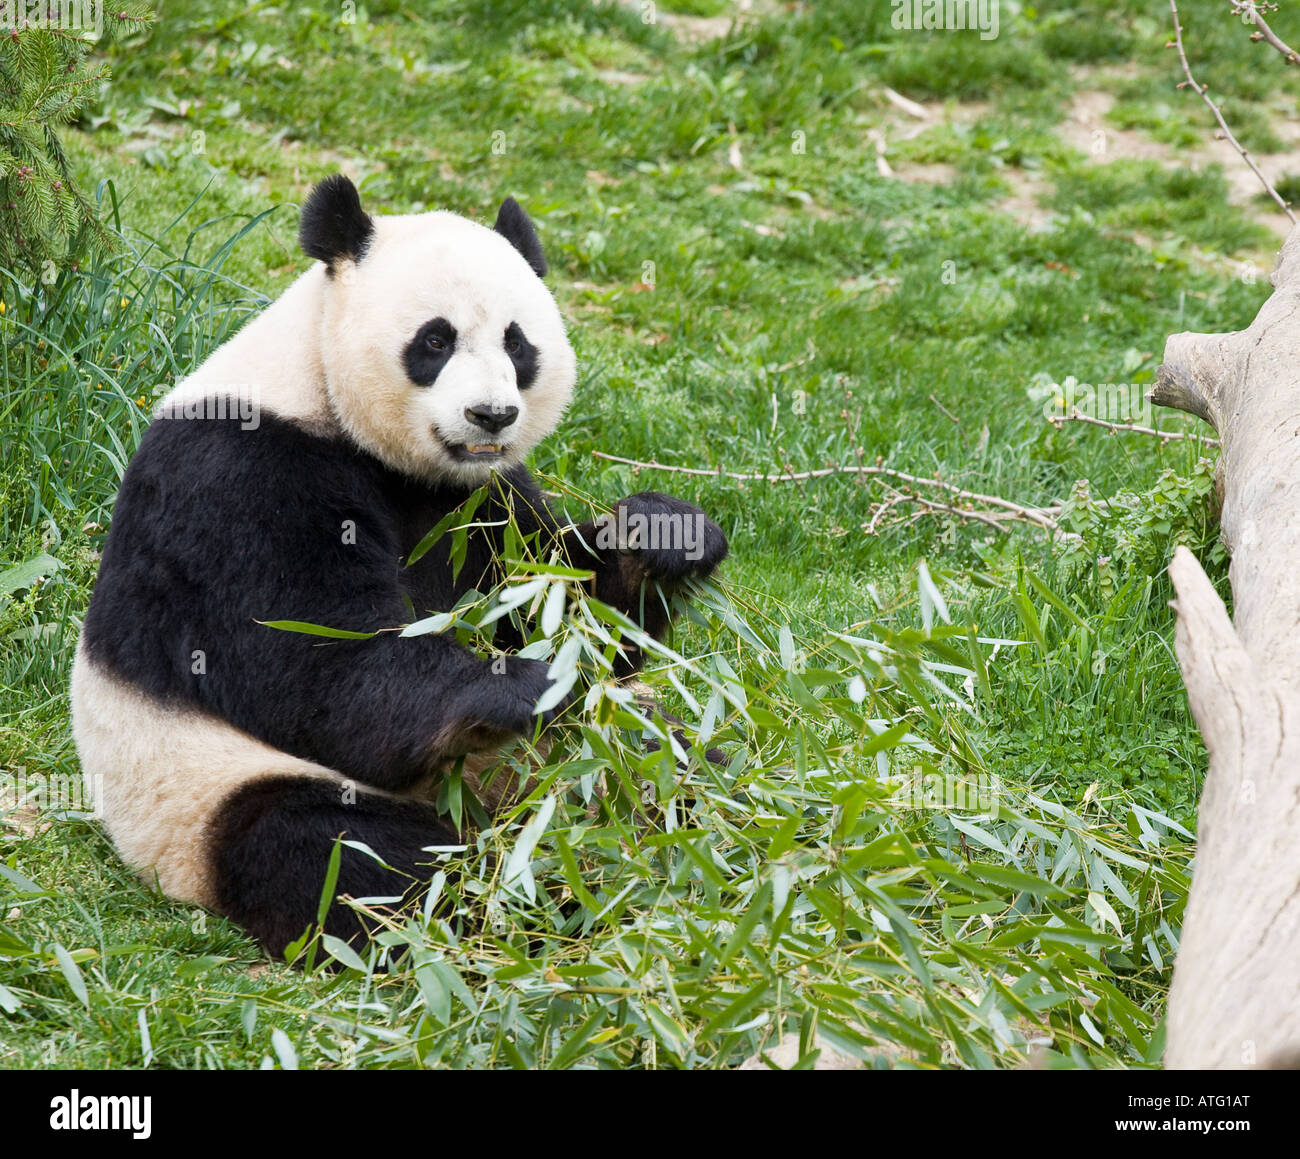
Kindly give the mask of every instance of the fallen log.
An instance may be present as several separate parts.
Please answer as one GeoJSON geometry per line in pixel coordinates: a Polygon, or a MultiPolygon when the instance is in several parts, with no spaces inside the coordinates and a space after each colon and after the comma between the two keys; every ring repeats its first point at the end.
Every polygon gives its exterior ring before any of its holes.
{"type": "Polygon", "coordinates": [[[1274,291],[1247,330],[1217,335],[1182,333],[1169,337],[1151,401],[1197,415],[1214,427],[1222,444],[1217,478],[1222,502],[1221,536],[1231,556],[1232,619],[1194,555],[1179,547],[1170,566],[1177,615],[1176,650],[1191,708],[1208,750],[1209,766],[1198,814],[1198,850],[1168,1006],[1165,1065],[1174,1068],[1234,1068],[1294,1066],[1300,1056],[1300,229],[1291,232],[1272,278],[1274,291]]]}

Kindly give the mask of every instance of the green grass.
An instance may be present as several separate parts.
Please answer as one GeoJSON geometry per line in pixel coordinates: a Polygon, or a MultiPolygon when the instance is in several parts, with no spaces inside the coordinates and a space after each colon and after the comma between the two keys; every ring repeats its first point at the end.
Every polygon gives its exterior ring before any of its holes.
{"type": "MultiPolygon", "coordinates": [[[[721,39],[688,44],[627,8],[557,0],[432,4],[424,17],[382,2],[351,27],[326,9],[171,5],[148,39],[116,53],[107,97],[68,142],[88,185],[110,180],[124,246],[92,271],[51,288],[3,290],[0,434],[3,569],[49,553],[48,577],[0,596],[0,765],[36,773],[76,773],[67,723],[66,675],[118,482],[151,400],[306,266],[294,245],[295,204],[314,180],[347,164],[372,207],[400,213],[442,206],[487,219],[505,194],[518,196],[538,223],[583,369],[570,415],[534,458],[537,468],[600,500],[655,486],[701,503],[730,533],[729,592],[760,644],[718,615],[682,629],[686,682],[717,680],[722,653],[769,710],[807,732],[732,716],[723,729],[751,772],[682,799],[695,844],[655,846],[617,805],[591,827],[562,799],[532,871],[572,892],[554,832],[565,831],[591,895],[632,899],[599,919],[513,899],[500,939],[462,939],[436,923],[389,939],[412,947],[410,964],[381,979],[264,968],[254,947],[223,921],[155,897],[121,867],[96,827],[74,819],[0,829],[0,891],[0,982],[22,1004],[0,1021],[0,1065],[251,1066],[285,1059],[286,1034],[301,1065],[727,1065],[784,1030],[827,1028],[864,1053],[893,1040],[921,1065],[1008,1065],[1044,1036],[1053,1065],[1144,1065],[1155,1059],[1189,851],[1172,827],[1147,834],[1144,807],[1191,826],[1204,761],[1172,655],[1166,562],[1176,542],[1192,544],[1226,592],[1197,449],[1044,421],[1043,383],[1150,383],[1168,332],[1240,328],[1268,291],[1235,276],[1237,262],[1265,263],[1269,234],[1225,201],[1221,177],[1135,161],[1099,165],[1062,144],[1054,129],[1071,92],[1098,82],[1074,70],[1123,67],[1114,122],[1172,140],[1163,127],[1202,123],[1147,5],[1074,4],[1072,12],[1007,17],[996,43],[899,32],[852,0],[749,18],[721,39]],[[841,772],[869,770],[859,711],[827,682],[801,693],[757,658],[780,651],[777,626],[820,648],[833,630],[896,634],[902,654],[978,667],[964,636],[925,638],[924,559],[954,620],[987,640],[972,716],[842,654],[836,672],[862,671],[882,716],[910,721],[944,771],[992,770],[1027,823],[1003,820],[988,847],[927,812],[899,809],[870,785],[847,821],[841,772]],[[1062,523],[1080,537],[1055,544],[1026,526],[1006,533],[901,504],[866,534],[885,487],[844,477],[764,485],[635,470],[595,458],[593,453],[748,473],[875,461],[1035,506],[1070,500],[1062,523]],[[880,85],[919,99],[984,102],[967,122],[935,122],[908,140],[880,85]],[[1070,996],[1030,1035],[1016,1002],[980,980],[1003,971],[1070,996]],[[866,136],[883,127],[893,164],[945,162],[956,179],[934,187],[878,176],[866,136]],[[1036,232],[997,207],[1021,170],[1044,181],[1051,222],[1036,232]],[[987,864],[1053,878],[1069,896],[950,877],[987,864]],[[768,818],[788,815],[806,800],[794,854],[770,855],[768,818]],[[793,863],[799,930],[781,932],[771,890],[793,863]],[[724,944],[765,889],[746,947],[721,964],[698,943],[724,944]],[[1093,931],[1077,943],[1007,932],[1030,918],[1093,931]],[[640,996],[555,991],[554,976],[640,996]],[[1104,838],[1140,868],[1108,860],[1085,841],[1104,838]],[[721,1018],[727,1000],[762,987],[753,1006],[721,1018]],[[79,958],[84,998],[53,945],[79,958]],[[1082,1019],[1099,982],[1119,994],[1082,1019]],[[828,745],[827,774],[799,746],[828,745]],[[872,849],[845,872],[843,849],[872,849]],[[831,920],[830,895],[854,916],[831,920]]],[[[1193,59],[1264,146],[1272,107],[1297,85],[1211,3],[1183,5],[1193,59]]],[[[493,881],[482,859],[519,835],[508,826],[468,859],[468,880],[493,881]]],[[[668,5],[691,16],[726,14],[728,4],[668,5]]],[[[619,742],[610,766],[635,771],[630,745],[619,742]]],[[[897,774],[916,754],[889,749],[897,774]]]]}

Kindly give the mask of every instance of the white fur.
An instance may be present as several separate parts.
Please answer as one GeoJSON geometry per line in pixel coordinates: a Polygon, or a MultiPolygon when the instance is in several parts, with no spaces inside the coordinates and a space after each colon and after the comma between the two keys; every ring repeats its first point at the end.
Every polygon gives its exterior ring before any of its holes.
{"type": "Polygon", "coordinates": [[[176,385],[161,401],[155,413],[180,413],[187,406],[215,396],[237,400],[250,396],[257,406],[326,436],[338,430],[330,409],[320,344],[320,326],[327,280],[324,266],[317,264],[297,279],[276,301],[215,351],[192,373],[176,385]]]}
{"type": "Polygon", "coordinates": [[[251,397],[259,407],[325,435],[342,431],[394,469],[429,481],[452,480],[471,485],[482,482],[492,470],[515,465],[557,424],[570,398],[576,375],[576,361],[554,298],[513,246],[497,232],[449,212],[375,218],[373,235],[360,262],[340,261],[332,277],[320,263],[301,276],[282,296],[173,389],[158,409],[171,411],[213,396],[251,397]],[[424,388],[409,381],[403,361],[404,349],[423,324],[439,316],[457,329],[456,349],[433,384],[424,388]],[[538,370],[532,386],[520,391],[504,343],[505,330],[515,321],[538,351],[538,370]],[[488,436],[464,417],[467,407],[520,408],[517,420],[498,435],[488,436]],[[501,442],[503,452],[496,460],[460,462],[447,453],[447,445],[501,442]]]}

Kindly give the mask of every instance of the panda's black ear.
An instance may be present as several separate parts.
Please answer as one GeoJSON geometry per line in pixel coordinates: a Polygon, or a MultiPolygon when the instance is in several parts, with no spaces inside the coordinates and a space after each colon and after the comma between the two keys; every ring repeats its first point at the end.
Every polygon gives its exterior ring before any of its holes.
{"type": "Polygon", "coordinates": [[[495,231],[504,236],[525,259],[540,278],[547,274],[547,263],[534,226],[521,206],[511,197],[507,197],[501,206],[494,227],[495,231]]]}
{"type": "Polygon", "coordinates": [[[354,184],[346,176],[335,174],[323,180],[315,186],[302,209],[299,231],[300,246],[308,256],[326,262],[332,273],[334,262],[344,258],[356,261],[362,257],[374,230],[373,220],[362,209],[359,194],[354,184]]]}

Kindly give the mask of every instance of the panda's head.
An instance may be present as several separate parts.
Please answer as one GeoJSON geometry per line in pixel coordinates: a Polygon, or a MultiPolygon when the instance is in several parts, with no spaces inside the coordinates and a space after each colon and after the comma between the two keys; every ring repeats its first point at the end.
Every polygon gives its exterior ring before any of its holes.
{"type": "Polygon", "coordinates": [[[326,263],[321,348],[329,403],[339,424],[363,448],[401,473],[431,481],[477,485],[492,471],[515,465],[556,425],[572,393],[576,363],[558,307],[541,279],[547,268],[536,233],[526,214],[512,198],[502,205],[493,230],[448,212],[372,218],[363,211],[355,185],[336,175],[318,184],[303,207],[299,237],[304,252],[326,263]]]}

